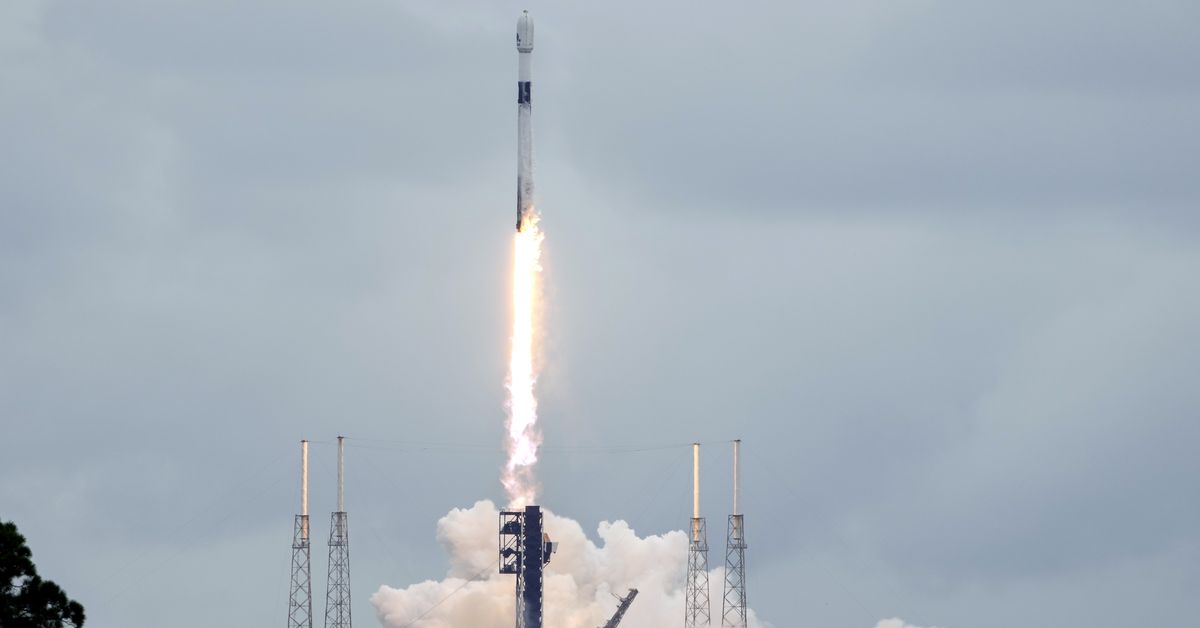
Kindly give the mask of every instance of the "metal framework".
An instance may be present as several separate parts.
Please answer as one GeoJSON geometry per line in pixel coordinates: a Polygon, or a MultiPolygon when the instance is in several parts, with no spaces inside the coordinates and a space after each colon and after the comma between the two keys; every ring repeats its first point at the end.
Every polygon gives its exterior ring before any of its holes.
{"type": "Polygon", "coordinates": [[[602,628],[617,628],[622,620],[625,614],[638,594],[638,589],[634,588],[629,590],[627,596],[619,599],[620,603],[614,614],[602,628]]]}
{"type": "Polygon", "coordinates": [[[499,542],[499,574],[515,575],[515,589],[514,626],[521,626],[523,617],[522,562],[522,528],[523,512],[505,511],[500,513],[499,542]]]}
{"type": "Polygon", "coordinates": [[[331,528],[329,540],[329,554],[325,622],[325,628],[352,628],[351,615],[350,565],[347,512],[334,512],[331,516],[331,528]]]}
{"type": "Polygon", "coordinates": [[[722,617],[722,626],[732,628],[747,628],[747,607],[745,581],[745,551],[747,547],[745,543],[743,514],[729,515],[727,537],[725,578],[722,617]]]}
{"type": "Polygon", "coordinates": [[[706,519],[700,516],[700,478],[699,469],[700,443],[693,443],[693,516],[690,522],[689,549],[685,597],[685,628],[697,628],[711,624],[706,519]]]}
{"type": "Polygon", "coordinates": [[[685,628],[695,628],[711,625],[708,562],[708,550],[705,518],[692,518],[691,523],[692,538],[690,542],[686,586],[685,628]]]}
{"type": "Polygon", "coordinates": [[[344,496],[344,437],[338,436],[338,510],[331,514],[331,523],[328,547],[329,553],[325,621],[325,628],[352,628],[351,615],[350,566],[348,531],[348,516],[345,511],[344,496]]]}
{"type": "Polygon", "coordinates": [[[301,511],[295,518],[295,524],[292,547],[291,581],[289,599],[288,628],[312,628],[311,559],[310,534],[308,511],[308,440],[301,440],[301,511]]]}
{"type": "Polygon", "coordinates": [[[308,515],[296,515],[292,556],[291,579],[288,624],[288,628],[312,628],[312,598],[311,594],[310,547],[308,535],[308,515]]]}
{"type": "Polygon", "coordinates": [[[747,624],[747,611],[745,569],[745,551],[747,547],[745,541],[744,519],[741,509],[740,499],[741,479],[740,456],[741,441],[736,439],[733,443],[733,511],[729,517],[727,531],[725,579],[722,612],[722,627],[745,628],[747,624]]]}
{"type": "Polygon", "coordinates": [[[539,505],[526,506],[524,511],[504,511],[500,513],[499,540],[499,573],[516,575],[515,594],[515,624],[517,628],[543,628],[543,582],[544,568],[555,548],[543,531],[543,516],[539,505]]]}

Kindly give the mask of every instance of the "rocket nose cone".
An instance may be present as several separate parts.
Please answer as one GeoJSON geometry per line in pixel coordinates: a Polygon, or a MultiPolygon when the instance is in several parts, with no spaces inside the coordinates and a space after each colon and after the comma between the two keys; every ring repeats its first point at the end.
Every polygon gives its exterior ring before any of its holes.
{"type": "Polygon", "coordinates": [[[519,52],[532,52],[534,43],[534,25],[533,20],[527,11],[524,11],[518,20],[517,25],[516,44],[519,52]]]}

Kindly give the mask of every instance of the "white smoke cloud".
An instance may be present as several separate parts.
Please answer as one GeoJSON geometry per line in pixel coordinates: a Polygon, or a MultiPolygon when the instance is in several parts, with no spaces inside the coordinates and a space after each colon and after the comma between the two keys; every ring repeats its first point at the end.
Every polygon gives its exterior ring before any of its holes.
{"type": "MultiPolygon", "coordinates": [[[[922,627],[906,623],[904,620],[897,618],[888,619],[882,620],[877,623],[875,628],[922,628],[922,627]]],[[[929,627],[933,628],[937,627],[929,627]]]]}
{"type": "MultiPolygon", "coordinates": [[[[601,523],[598,528],[599,546],[587,538],[578,522],[546,512],[545,529],[560,548],[549,563],[545,585],[545,625],[557,628],[595,628],[604,624],[615,610],[618,602],[614,595],[623,595],[632,587],[640,592],[621,624],[623,628],[658,628],[682,623],[688,536],[681,530],[641,538],[623,521],[601,523]]],[[[451,557],[448,577],[440,581],[426,581],[400,589],[383,586],[370,598],[381,624],[387,628],[509,628],[513,625],[515,577],[496,573],[498,510],[491,501],[480,501],[468,509],[455,509],[439,520],[436,535],[451,557]]],[[[720,568],[709,573],[714,618],[718,624],[724,573],[720,568]]],[[[772,628],[750,612],[750,628],[772,628]]]]}

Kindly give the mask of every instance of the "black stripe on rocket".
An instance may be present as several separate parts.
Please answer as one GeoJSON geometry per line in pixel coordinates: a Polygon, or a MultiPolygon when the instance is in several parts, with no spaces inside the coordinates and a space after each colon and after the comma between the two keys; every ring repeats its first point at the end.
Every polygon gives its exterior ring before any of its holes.
{"type": "Polygon", "coordinates": [[[522,81],[518,83],[518,104],[531,104],[531,81],[522,81]]]}

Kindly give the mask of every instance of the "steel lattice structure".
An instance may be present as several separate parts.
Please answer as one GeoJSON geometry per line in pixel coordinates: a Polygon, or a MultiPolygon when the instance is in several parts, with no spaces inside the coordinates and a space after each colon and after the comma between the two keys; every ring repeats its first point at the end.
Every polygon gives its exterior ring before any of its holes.
{"type": "Polygon", "coordinates": [[[514,625],[520,628],[523,620],[523,597],[521,572],[523,564],[522,558],[523,538],[523,512],[517,511],[505,511],[500,513],[499,536],[499,574],[515,575],[515,590],[514,625]]]}
{"type": "Polygon", "coordinates": [[[310,561],[311,563],[308,520],[308,515],[296,515],[293,544],[288,621],[288,628],[312,628],[312,605],[310,561]]]}
{"type": "Polygon", "coordinates": [[[501,511],[500,516],[499,541],[499,573],[515,575],[515,624],[517,628],[543,628],[543,591],[544,567],[550,560],[551,555],[556,551],[555,546],[544,533],[541,506],[531,505],[520,511],[501,511]]]}
{"type": "Polygon", "coordinates": [[[337,436],[337,510],[331,514],[331,523],[328,547],[329,553],[325,621],[325,628],[351,628],[350,562],[348,532],[348,516],[345,510],[344,485],[344,468],[345,440],[343,436],[337,436]]]}
{"type": "Polygon", "coordinates": [[[747,628],[747,606],[745,582],[745,549],[744,520],[741,514],[729,515],[727,536],[725,577],[722,616],[722,626],[732,628],[747,628]]]}
{"type": "Polygon", "coordinates": [[[328,571],[325,622],[325,628],[352,628],[351,616],[350,563],[348,532],[348,517],[346,512],[332,512],[329,544],[328,571]]]}
{"type": "Polygon", "coordinates": [[[691,542],[690,540],[686,586],[685,628],[696,628],[711,625],[708,563],[708,550],[705,518],[696,517],[691,520],[691,542]]]}
{"type": "Polygon", "coordinates": [[[639,593],[638,589],[629,589],[628,593],[624,598],[619,598],[620,603],[614,614],[606,624],[601,628],[618,628],[624,616],[639,593]]]}

